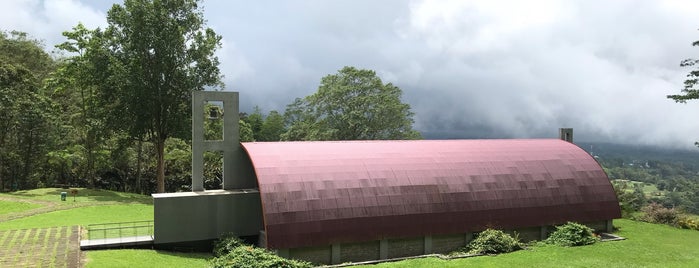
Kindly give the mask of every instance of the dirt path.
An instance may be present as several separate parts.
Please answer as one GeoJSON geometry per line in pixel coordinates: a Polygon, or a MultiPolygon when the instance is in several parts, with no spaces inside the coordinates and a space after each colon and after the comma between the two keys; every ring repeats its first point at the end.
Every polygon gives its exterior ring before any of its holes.
{"type": "Polygon", "coordinates": [[[78,226],[64,227],[41,228],[17,230],[0,231],[0,267],[44,267],[77,268],[82,267],[82,259],[81,252],[79,248],[79,237],[80,231],[78,226]]]}

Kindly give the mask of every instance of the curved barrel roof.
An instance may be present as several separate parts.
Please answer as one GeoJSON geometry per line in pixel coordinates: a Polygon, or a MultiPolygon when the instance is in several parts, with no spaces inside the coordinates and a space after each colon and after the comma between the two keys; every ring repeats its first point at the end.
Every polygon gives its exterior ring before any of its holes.
{"type": "Polygon", "coordinates": [[[574,144],[559,140],[537,139],[533,140],[430,140],[408,141],[276,142],[241,143],[252,162],[259,183],[268,248],[287,248],[375,240],[398,237],[412,237],[431,234],[448,234],[482,230],[487,226],[505,229],[557,224],[568,221],[587,222],[620,218],[620,211],[614,190],[600,165],[588,154],[574,144]]]}

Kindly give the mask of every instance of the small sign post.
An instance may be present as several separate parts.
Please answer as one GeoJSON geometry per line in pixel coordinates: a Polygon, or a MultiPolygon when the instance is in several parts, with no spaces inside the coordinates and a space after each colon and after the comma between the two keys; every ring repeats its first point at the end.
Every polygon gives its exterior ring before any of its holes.
{"type": "Polygon", "coordinates": [[[76,197],[78,193],[78,190],[76,189],[70,189],[70,193],[74,198],[74,202],[76,201],[76,197]]]}

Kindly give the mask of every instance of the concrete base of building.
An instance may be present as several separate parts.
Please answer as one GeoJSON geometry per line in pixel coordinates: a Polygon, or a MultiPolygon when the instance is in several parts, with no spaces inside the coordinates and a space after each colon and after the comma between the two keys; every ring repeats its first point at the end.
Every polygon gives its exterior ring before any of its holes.
{"type": "MultiPolygon", "coordinates": [[[[430,235],[418,237],[387,239],[355,243],[337,243],[332,245],[285,249],[278,249],[274,251],[282,257],[309,261],[315,264],[336,264],[350,262],[358,262],[406,257],[438,253],[448,253],[456,251],[467,245],[474,237],[474,233],[469,233],[437,235],[430,235]]],[[[546,239],[551,232],[555,231],[555,226],[535,226],[505,231],[511,234],[516,233],[523,242],[546,239]]],[[[613,226],[611,220],[596,222],[584,223],[598,232],[612,232],[613,226]]],[[[259,239],[264,239],[262,232],[259,239]]]]}

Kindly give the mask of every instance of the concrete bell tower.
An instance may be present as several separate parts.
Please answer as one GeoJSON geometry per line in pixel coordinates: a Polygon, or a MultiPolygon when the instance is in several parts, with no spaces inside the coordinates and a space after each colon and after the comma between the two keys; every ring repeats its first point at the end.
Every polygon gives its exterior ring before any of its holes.
{"type": "Polygon", "coordinates": [[[563,140],[573,143],[573,128],[560,128],[559,131],[559,135],[561,140],[563,140]]]}
{"type": "Polygon", "coordinates": [[[245,159],[240,145],[239,128],[239,92],[207,91],[194,91],[192,98],[192,191],[204,191],[203,176],[204,163],[203,158],[204,153],[208,151],[218,151],[223,153],[223,162],[222,189],[227,190],[246,188],[255,188],[256,184],[253,178],[242,178],[250,176],[242,176],[241,171],[247,168],[244,164],[245,159]],[[204,109],[207,103],[212,101],[217,102],[222,102],[223,114],[221,115],[223,122],[223,137],[219,140],[206,140],[204,133],[204,109]]]}
{"type": "Polygon", "coordinates": [[[153,194],[154,206],[154,245],[159,248],[179,246],[211,245],[211,240],[219,238],[223,233],[232,233],[239,236],[255,236],[263,229],[261,201],[256,178],[250,161],[240,145],[239,130],[239,92],[205,91],[192,92],[192,192],[186,192],[153,194]],[[222,152],[223,158],[222,190],[206,190],[204,186],[204,153],[208,151],[222,152]],[[223,136],[216,140],[206,140],[204,133],[204,109],[208,102],[222,102],[223,115],[216,120],[223,120],[223,136]]]}

